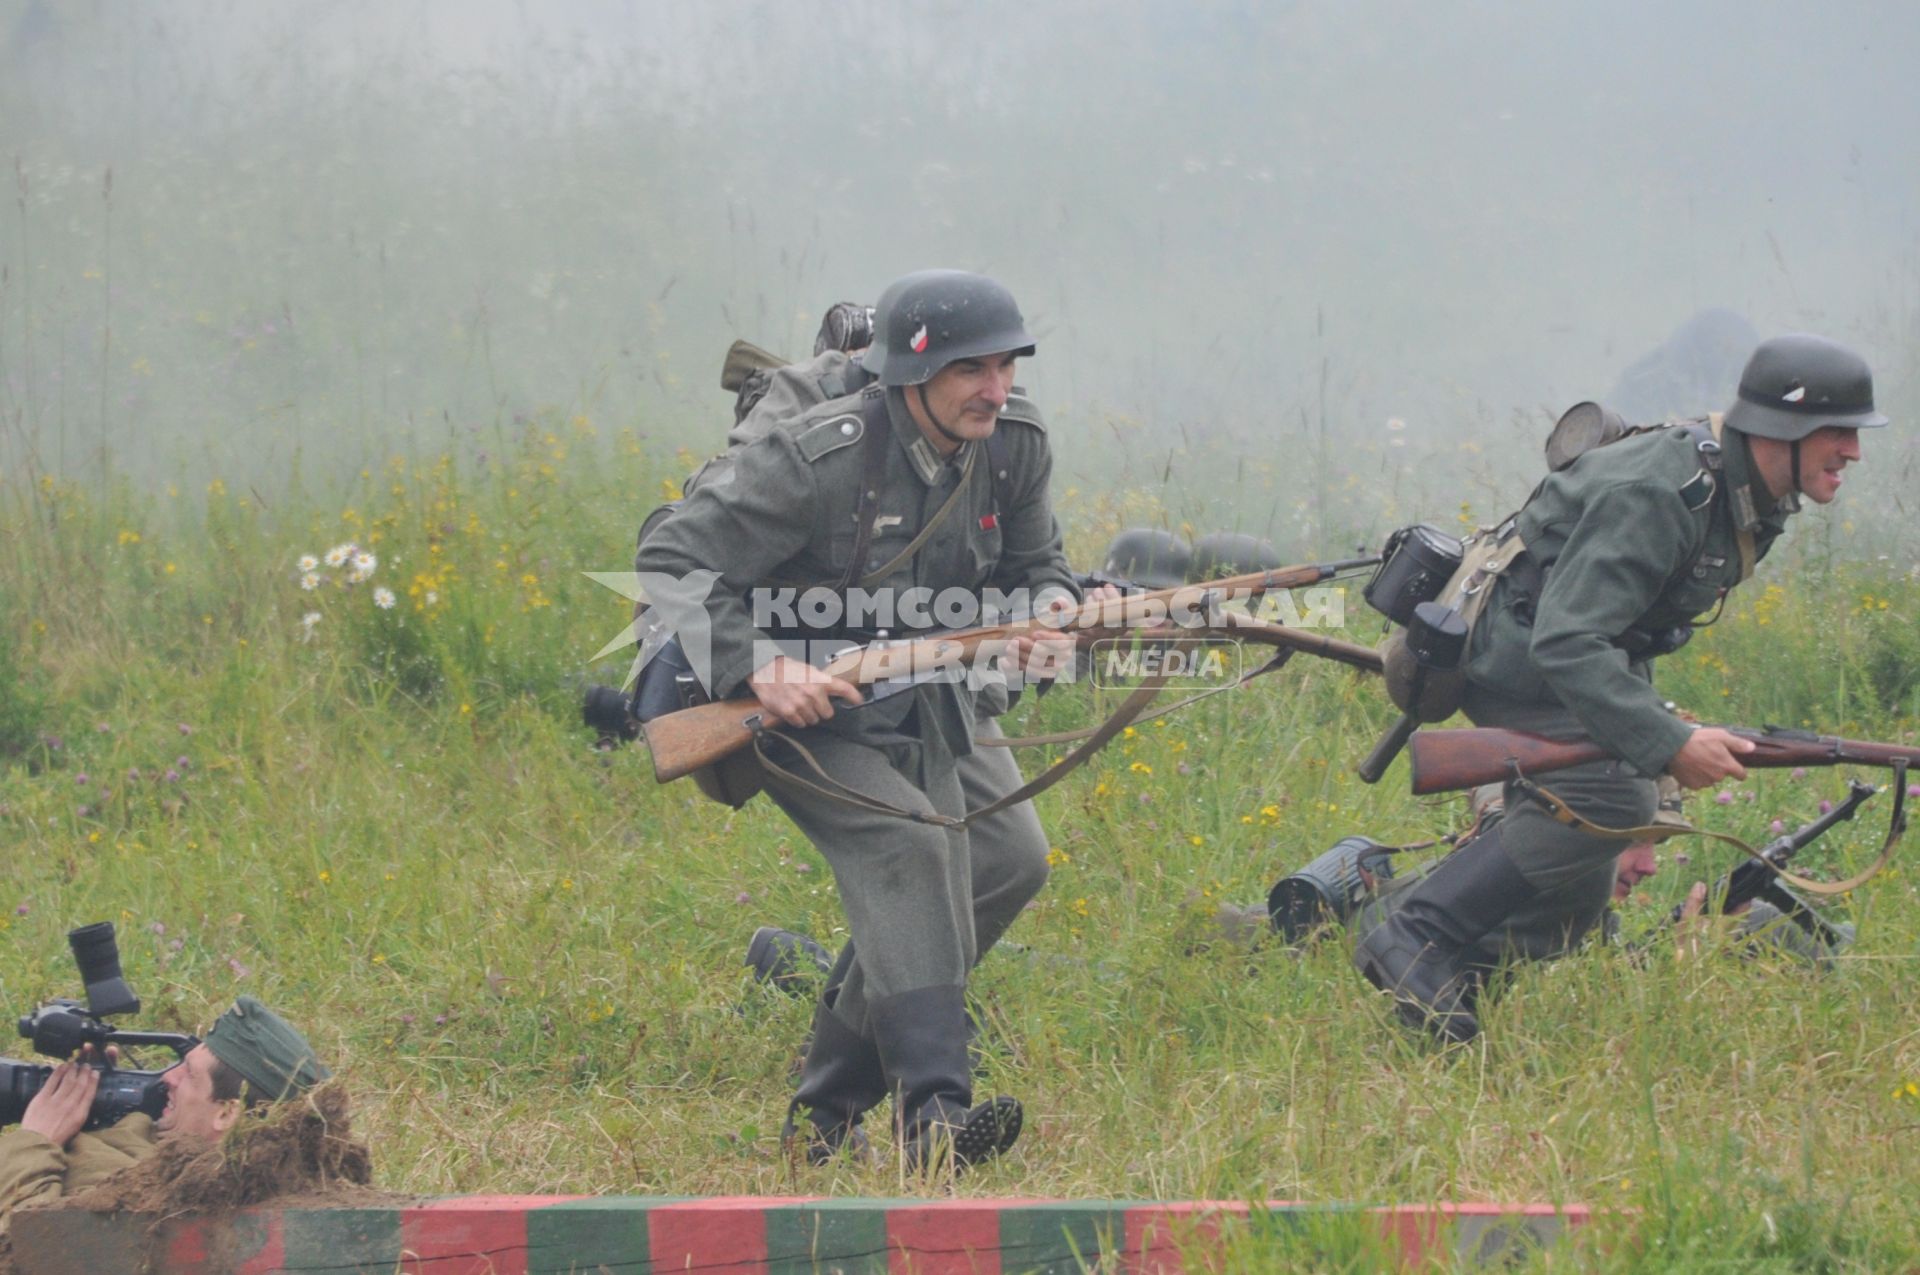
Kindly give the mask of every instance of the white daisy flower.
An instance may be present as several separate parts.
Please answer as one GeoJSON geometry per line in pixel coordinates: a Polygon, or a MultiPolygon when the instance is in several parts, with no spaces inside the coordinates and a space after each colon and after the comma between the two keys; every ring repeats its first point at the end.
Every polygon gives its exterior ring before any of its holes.
{"type": "Polygon", "coordinates": [[[319,566],[319,560],[313,555],[307,554],[301,556],[298,561],[298,569],[304,574],[316,572],[319,566]]]}
{"type": "Polygon", "coordinates": [[[384,586],[379,586],[373,591],[373,598],[375,605],[381,609],[390,609],[394,607],[396,599],[392,591],[384,586]]]}
{"type": "Polygon", "coordinates": [[[378,564],[378,558],[371,552],[363,551],[354,556],[353,565],[355,570],[363,575],[370,575],[376,568],[378,564]]]}
{"type": "Polygon", "coordinates": [[[312,571],[308,571],[301,577],[300,586],[303,591],[313,591],[320,585],[320,577],[312,571]]]}
{"type": "Polygon", "coordinates": [[[427,590],[424,596],[424,601],[426,606],[431,607],[437,605],[438,599],[437,591],[431,590],[427,590]]]}
{"type": "Polygon", "coordinates": [[[349,584],[356,584],[364,582],[368,577],[368,573],[356,569],[349,572],[346,577],[349,584]]]}
{"type": "Polygon", "coordinates": [[[337,568],[344,564],[356,548],[352,543],[338,545],[329,550],[325,556],[326,565],[337,568]]]}

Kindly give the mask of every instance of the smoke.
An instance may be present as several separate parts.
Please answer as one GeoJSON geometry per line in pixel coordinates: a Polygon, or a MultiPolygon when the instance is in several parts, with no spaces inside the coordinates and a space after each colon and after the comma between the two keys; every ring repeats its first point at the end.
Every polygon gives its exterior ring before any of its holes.
{"type": "Polygon", "coordinates": [[[242,454],[270,479],[319,434],[369,453],[550,408],[643,427],[653,437],[707,447],[725,428],[718,362],[734,336],[804,354],[821,310],[922,265],[987,269],[1015,288],[1042,343],[1022,377],[1054,422],[1065,473],[1092,481],[1188,482],[1229,456],[1269,466],[1237,494],[1249,523],[1323,528],[1328,491],[1394,508],[1513,488],[1555,411],[1608,391],[1695,314],[1722,307],[1763,335],[1810,328],[1859,345],[1876,367],[1888,408],[1914,416],[1920,183],[1920,13],[1872,4],[1793,6],[1759,21],[1747,5],[1227,4],[850,0],[836,5],[555,3],[76,5],[0,0],[0,150],[15,172],[0,232],[0,415],[70,467],[109,456],[127,473],[193,472],[242,454]]]}

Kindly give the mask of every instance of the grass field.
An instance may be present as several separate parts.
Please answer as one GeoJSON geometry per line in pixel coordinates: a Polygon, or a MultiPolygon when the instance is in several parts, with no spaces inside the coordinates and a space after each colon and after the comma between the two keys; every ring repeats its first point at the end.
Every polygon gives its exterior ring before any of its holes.
{"type": "MultiPolygon", "coordinates": [[[[739,957],[756,924],[781,923],[835,942],[844,933],[826,865],[763,799],[732,815],[685,786],[656,787],[640,749],[598,754],[577,716],[582,663],[626,622],[626,603],[580,574],[626,567],[637,518],[689,463],[559,417],[369,470],[338,494],[291,476],[279,488],[109,486],[15,469],[0,479],[0,1011],[79,991],[63,932],[113,918],[147,1029],[203,1027],[240,991],[285,1009],[351,1083],[384,1187],[414,1192],[921,1193],[893,1167],[794,1172],[776,1146],[805,1005],[749,984],[739,957]],[[307,590],[299,560],[350,542],[378,559],[359,583],[322,561],[307,590]]],[[[1521,973],[1476,1046],[1441,1056],[1400,1033],[1331,942],[1302,954],[1213,941],[1217,905],[1263,899],[1270,882],[1349,832],[1410,841],[1459,821],[1461,802],[1410,800],[1403,765],[1371,789],[1350,768],[1390,715],[1377,686],[1304,656],[1276,676],[1134,732],[1040,801],[1056,861],[1051,885],[975,980],[992,1031],[987,1087],[1025,1100],[1029,1127],[1014,1154],[951,1185],[966,1194],[1412,1202],[1441,1199],[1573,1201],[1637,1211],[1596,1231],[1613,1238],[1540,1259],[1554,1270],[1890,1270],[1919,1263],[1920,913],[1910,859],[1835,906],[1862,938],[1831,974],[1726,955],[1681,961],[1662,943],[1641,966],[1610,950],[1521,973]]],[[[1911,741],[1920,720],[1920,583],[1832,525],[1775,563],[1663,670],[1663,690],[1704,717],[1911,741]]],[[[1695,802],[1702,823],[1755,838],[1844,791],[1842,773],[1770,774],[1695,802]]],[[[1727,852],[1678,841],[1625,928],[1648,928],[1694,879],[1726,870],[1727,852]]],[[[1327,1235],[1311,1262],[1282,1238],[1248,1236],[1234,1264],[1367,1268],[1366,1246],[1327,1235]]],[[[1078,563],[1150,494],[1063,502],[1078,563]]],[[[1809,857],[1815,871],[1862,865],[1882,837],[1886,798],[1809,857]]],[[[1093,720],[1092,691],[1053,694],[1022,720],[1051,729],[1093,720]]],[[[1348,637],[1378,636],[1355,596],[1348,637]]]]}

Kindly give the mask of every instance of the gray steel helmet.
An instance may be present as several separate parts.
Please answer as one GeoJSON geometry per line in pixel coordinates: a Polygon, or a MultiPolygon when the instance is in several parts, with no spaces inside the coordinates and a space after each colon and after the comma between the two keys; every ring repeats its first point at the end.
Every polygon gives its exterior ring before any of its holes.
{"type": "Polygon", "coordinates": [[[1148,528],[1129,528],[1118,533],[1109,545],[1101,572],[1150,589],[1172,588],[1186,582],[1194,550],[1183,537],[1170,532],[1148,528]]]}
{"type": "Polygon", "coordinates": [[[864,366],[886,387],[922,384],[955,360],[1009,352],[1024,357],[1034,353],[1035,343],[1012,295],[1005,287],[984,275],[952,270],[928,270],[908,274],[894,281],[882,292],[876,307],[873,342],[863,357],[864,366]]]}
{"type": "Polygon", "coordinates": [[[1244,533],[1220,532],[1204,536],[1195,542],[1192,561],[1189,570],[1189,579],[1198,582],[1271,570],[1286,564],[1271,542],[1244,533]]]}
{"type": "Polygon", "coordinates": [[[1788,442],[1797,442],[1827,425],[1869,429],[1887,425],[1889,419],[1875,410],[1870,368],[1858,354],[1832,340],[1801,332],[1764,341],[1749,358],[1740,378],[1737,400],[1725,415],[1726,426],[1748,434],[1788,442]]]}

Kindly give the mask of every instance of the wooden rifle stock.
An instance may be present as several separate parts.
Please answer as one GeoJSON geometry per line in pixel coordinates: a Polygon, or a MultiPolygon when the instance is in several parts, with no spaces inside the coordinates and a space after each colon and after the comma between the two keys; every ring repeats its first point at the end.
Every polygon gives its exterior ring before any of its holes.
{"type": "MultiPolygon", "coordinates": [[[[1492,728],[1417,731],[1408,745],[1415,796],[1472,788],[1509,779],[1516,768],[1527,776],[1554,771],[1606,758],[1612,755],[1591,741],[1555,741],[1531,734],[1492,728]]],[[[1899,763],[1920,764],[1920,747],[1858,741],[1774,727],[1761,730],[1732,726],[1722,728],[1755,744],[1754,752],[1739,755],[1742,764],[1753,769],[1854,764],[1890,767],[1899,763]]]]}
{"type": "MultiPolygon", "coordinates": [[[[949,632],[921,639],[850,649],[828,662],[825,672],[861,686],[900,677],[932,676],[998,653],[1013,639],[1029,633],[1068,631],[1078,637],[1096,637],[1163,623],[1170,614],[1206,608],[1211,600],[1255,597],[1271,590],[1305,587],[1325,581],[1342,572],[1374,563],[1378,558],[1360,558],[1330,563],[1283,567],[1219,580],[1082,603],[1077,607],[999,625],[949,632]]],[[[763,710],[757,698],[744,697],[696,706],[656,717],[642,725],[658,783],[670,782],[719,761],[751,744],[763,710]]],[[[1304,634],[1305,650],[1320,645],[1327,656],[1357,663],[1373,653],[1362,647],[1332,655],[1333,639],[1304,634]]]]}

